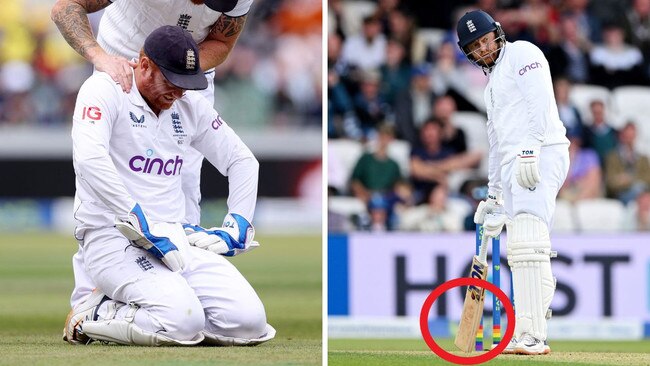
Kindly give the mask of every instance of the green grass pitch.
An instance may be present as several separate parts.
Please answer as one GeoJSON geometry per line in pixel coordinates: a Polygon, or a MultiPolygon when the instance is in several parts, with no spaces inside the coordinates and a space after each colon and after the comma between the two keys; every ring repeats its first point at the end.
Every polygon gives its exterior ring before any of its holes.
{"type": "MultiPolygon", "coordinates": [[[[555,365],[562,365],[566,366],[577,365],[583,366],[592,365],[645,366],[650,365],[650,341],[550,341],[551,354],[540,356],[500,355],[486,364],[503,366],[520,365],[546,366],[555,365]]],[[[355,365],[392,366],[412,366],[453,365],[435,355],[427,346],[423,340],[349,339],[331,339],[328,343],[328,366],[355,365]]],[[[435,341],[445,350],[459,356],[468,356],[456,350],[452,339],[439,339],[435,341]]],[[[469,356],[479,355],[475,353],[469,356]]]]}
{"type": "Polygon", "coordinates": [[[93,344],[86,346],[71,346],[61,340],[62,325],[69,310],[69,298],[73,285],[71,258],[76,249],[76,243],[71,236],[47,233],[14,234],[0,233],[0,365],[78,365],[89,366],[112,365],[162,366],[179,365],[320,365],[322,361],[321,236],[257,236],[262,246],[254,251],[231,259],[257,291],[265,305],[269,321],[277,330],[277,337],[268,343],[254,347],[200,347],[184,348],[178,347],[156,348],[93,344]]]}

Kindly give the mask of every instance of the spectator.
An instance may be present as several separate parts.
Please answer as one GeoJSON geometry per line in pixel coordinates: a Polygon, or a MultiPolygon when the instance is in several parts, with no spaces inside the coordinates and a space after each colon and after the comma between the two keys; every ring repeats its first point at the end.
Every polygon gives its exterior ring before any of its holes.
{"type": "Polygon", "coordinates": [[[447,176],[450,171],[458,167],[456,164],[457,160],[452,151],[444,146],[442,141],[443,137],[442,123],[434,118],[428,118],[420,130],[420,135],[421,145],[414,147],[411,152],[410,164],[411,180],[413,184],[415,201],[418,204],[426,202],[433,189],[440,184],[447,184],[447,176]]]}
{"type": "Polygon", "coordinates": [[[483,90],[486,84],[486,79],[481,70],[470,64],[464,56],[462,61],[458,61],[457,54],[458,46],[453,43],[448,41],[442,43],[436,52],[436,59],[431,74],[431,84],[436,95],[449,95],[453,97],[457,105],[458,110],[467,111],[478,111],[478,107],[483,103],[483,90]],[[480,95],[480,102],[473,102],[476,95],[480,95]]]}
{"type": "Polygon", "coordinates": [[[634,145],[637,131],[634,123],[628,122],[621,130],[619,134],[619,144],[617,149],[609,153],[606,160],[606,183],[609,195],[620,200],[625,204],[635,199],[642,192],[650,187],[650,162],[647,156],[642,155],[635,151],[634,145]]]}
{"type": "Polygon", "coordinates": [[[473,151],[462,153],[456,153],[449,147],[443,143],[443,138],[444,130],[443,123],[432,116],[426,120],[420,131],[420,144],[416,145],[412,148],[410,162],[411,179],[413,183],[415,200],[418,204],[425,201],[433,188],[438,184],[442,183],[447,184],[447,177],[449,173],[460,170],[474,167],[481,160],[481,152],[473,151]]]}
{"type": "Polygon", "coordinates": [[[396,40],[390,39],[387,44],[386,63],[380,67],[381,79],[381,93],[386,101],[391,105],[395,105],[395,102],[398,95],[409,88],[411,75],[411,68],[405,58],[405,50],[403,45],[396,40]]]}
{"type": "Polygon", "coordinates": [[[355,114],[353,102],[338,73],[332,66],[328,70],[328,137],[332,138],[347,137],[356,140],[360,140],[363,135],[355,114]]]}
{"type": "Polygon", "coordinates": [[[638,195],[636,199],[636,206],[633,211],[633,219],[628,221],[632,224],[631,225],[633,230],[638,231],[650,231],[650,190],[645,190],[638,195]]]}
{"type": "Polygon", "coordinates": [[[647,64],[650,60],[650,0],[634,0],[632,3],[632,7],[626,11],[624,24],[625,34],[625,38],[627,42],[639,48],[641,51],[647,64]]]}
{"type": "Polygon", "coordinates": [[[588,7],[590,0],[565,0],[563,3],[564,7],[562,10],[562,15],[573,18],[576,22],[578,27],[578,31],[581,37],[588,39],[593,43],[598,43],[602,41],[602,36],[601,21],[589,12],[588,7]]]}
{"type": "Polygon", "coordinates": [[[576,106],[569,100],[569,96],[572,85],[568,79],[564,77],[560,77],[555,79],[553,83],[556,101],[560,118],[567,130],[567,136],[579,136],[584,139],[586,133],[586,129],[583,123],[579,112],[576,106]]]}
{"type": "Polygon", "coordinates": [[[441,122],[442,130],[442,139],[443,147],[450,150],[455,154],[467,152],[467,146],[465,134],[463,130],[455,126],[452,120],[453,116],[456,111],[456,104],[453,98],[449,96],[442,96],[434,102],[432,111],[434,118],[441,122]]]}
{"type": "Polygon", "coordinates": [[[376,130],[379,124],[384,121],[391,111],[390,106],[379,93],[380,79],[380,73],[376,70],[365,70],[363,73],[359,92],[354,98],[354,107],[356,115],[359,120],[362,135],[361,139],[365,141],[373,138],[377,131],[376,130]]]}
{"type": "Polygon", "coordinates": [[[379,68],[385,61],[386,55],[386,38],[381,32],[381,24],[374,16],[366,16],[363,20],[362,34],[352,35],[347,38],[344,43],[341,56],[343,61],[350,64],[358,67],[364,70],[379,68]]]}
{"type": "Polygon", "coordinates": [[[429,196],[427,203],[406,210],[400,217],[400,229],[405,230],[414,230],[426,232],[458,232],[462,230],[462,218],[456,213],[450,210],[447,205],[448,189],[446,185],[440,184],[435,187],[429,196]]]}
{"type": "Polygon", "coordinates": [[[575,83],[585,83],[589,81],[589,62],[588,53],[592,46],[588,38],[580,34],[576,19],[569,17],[563,17],[560,22],[560,38],[554,41],[546,53],[549,63],[551,74],[554,78],[564,75],[571,81],[575,83]]]}
{"type": "Polygon", "coordinates": [[[580,134],[567,134],[570,141],[569,151],[570,165],[568,174],[563,186],[559,192],[559,197],[568,201],[573,202],[581,200],[602,197],[602,172],[597,154],[591,149],[582,147],[582,138],[580,134]]]}
{"type": "Polygon", "coordinates": [[[408,141],[413,146],[417,145],[420,141],[418,134],[418,130],[425,120],[431,113],[431,107],[437,97],[432,88],[430,78],[430,67],[425,64],[413,67],[409,88],[398,95],[394,105],[395,120],[398,137],[408,141]]]}
{"type": "Polygon", "coordinates": [[[595,100],[590,103],[591,118],[592,122],[587,131],[585,145],[587,147],[593,148],[596,152],[600,160],[601,168],[605,168],[605,161],[608,154],[615,149],[618,143],[617,131],[612,128],[606,121],[605,104],[600,100],[595,100]]]}
{"type": "Polygon", "coordinates": [[[643,57],[640,50],[637,47],[624,43],[624,32],[621,26],[615,23],[611,23],[606,26],[603,34],[604,40],[604,44],[598,44],[591,50],[590,55],[591,68],[590,73],[592,83],[604,86],[610,88],[614,88],[622,85],[635,84],[647,84],[647,77],[643,67],[643,57]]]}
{"type": "Polygon", "coordinates": [[[368,205],[371,218],[371,226],[377,229],[391,227],[392,206],[395,200],[395,186],[402,179],[399,164],[388,156],[388,147],[394,139],[394,130],[390,125],[384,124],[378,128],[377,144],[375,152],[365,152],[357,162],[352,173],[350,186],[353,195],[368,205]]]}
{"type": "Polygon", "coordinates": [[[414,19],[407,11],[402,8],[396,8],[389,13],[389,27],[388,31],[389,37],[394,39],[401,43],[405,49],[406,61],[411,65],[419,64],[427,61],[427,57],[428,49],[425,40],[418,34],[414,19]]]}

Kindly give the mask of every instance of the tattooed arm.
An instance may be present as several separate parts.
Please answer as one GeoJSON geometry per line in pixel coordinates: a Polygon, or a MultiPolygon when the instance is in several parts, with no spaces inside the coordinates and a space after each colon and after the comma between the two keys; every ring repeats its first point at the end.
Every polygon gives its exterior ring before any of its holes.
{"type": "Polygon", "coordinates": [[[123,57],[108,55],[95,40],[87,15],[103,9],[111,4],[111,0],[57,0],[51,11],[51,18],[69,45],[77,52],[95,66],[97,70],[106,72],[111,76],[114,81],[120,84],[125,92],[131,91],[132,73],[131,67],[135,67],[135,63],[130,61],[123,57]]]}
{"type": "Polygon", "coordinates": [[[247,15],[236,17],[232,17],[222,14],[212,27],[205,40],[199,44],[201,68],[207,70],[217,66],[224,62],[233,48],[238,38],[244,27],[247,15]]]}

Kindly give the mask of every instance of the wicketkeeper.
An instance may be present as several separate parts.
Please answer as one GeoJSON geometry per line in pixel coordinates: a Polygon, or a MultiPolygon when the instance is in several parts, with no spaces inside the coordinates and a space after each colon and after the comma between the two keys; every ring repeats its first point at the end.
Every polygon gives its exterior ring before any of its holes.
{"type": "Polygon", "coordinates": [[[74,234],[83,247],[83,263],[97,289],[71,311],[66,321],[65,336],[69,343],[83,343],[98,340],[137,345],[192,345],[203,341],[218,345],[253,345],[272,339],[276,331],[267,323],[263,304],[246,279],[219,253],[229,255],[255,247],[253,227],[250,222],[250,212],[228,214],[222,228],[203,229],[195,226],[182,227],[185,209],[181,178],[185,154],[190,146],[203,154],[219,171],[228,176],[231,189],[238,190],[242,199],[254,200],[257,193],[258,163],[251,152],[205,98],[193,90],[204,89],[209,85],[200,66],[198,46],[189,33],[178,26],[162,26],[147,37],[134,70],[133,88],[127,94],[107,73],[97,72],[86,81],[79,92],[73,119],[73,159],[76,176],[75,217],[79,221],[74,234]]]}
{"type": "Polygon", "coordinates": [[[551,316],[549,308],[556,287],[550,264],[551,248],[549,232],[552,225],[556,196],[567,175],[569,165],[568,140],[556,106],[548,62],[538,47],[527,41],[507,42],[501,26],[487,13],[477,10],[465,14],[459,21],[457,27],[460,48],[471,62],[482,69],[489,79],[484,95],[488,118],[487,124],[489,143],[489,198],[479,204],[473,221],[484,226],[486,235],[493,237],[498,235],[506,223],[508,234],[508,262],[512,270],[516,313],[515,335],[505,352],[524,354],[545,354],[551,352],[547,342],[547,318],[551,316]]]}

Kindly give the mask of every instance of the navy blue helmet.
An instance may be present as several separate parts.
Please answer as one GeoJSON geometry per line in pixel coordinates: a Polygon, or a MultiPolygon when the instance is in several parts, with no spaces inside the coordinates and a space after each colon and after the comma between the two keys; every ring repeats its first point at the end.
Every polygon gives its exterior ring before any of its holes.
{"type": "Polygon", "coordinates": [[[505,35],[500,24],[493,19],[489,14],[481,10],[476,10],[466,13],[461,17],[457,24],[458,44],[460,48],[473,63],[477,62],[469,53],[466,47],[470,44],[488,33],[496,31],[496,39],[501,41],[502,47],[505,42],[505,35]]]}

